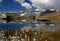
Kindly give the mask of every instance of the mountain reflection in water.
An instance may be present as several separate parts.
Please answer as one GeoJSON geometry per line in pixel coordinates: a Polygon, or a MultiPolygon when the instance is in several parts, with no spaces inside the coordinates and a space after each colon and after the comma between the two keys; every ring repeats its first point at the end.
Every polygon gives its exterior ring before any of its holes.
{"type": "Polygon", "coordinates": [[[14,29],[14,30],[23,28],[27,26],[28,26],[28,29],[30,25],[31,28],[40,29],[44,29],[42,28],[46,29],[44,28],[49,29],[60,29],[60,25],[55,25],[51,23],[45,24],[47,23],[38,23],[34,21],[30,22],[31,23],[27,22],[21,22],[17,23],[19,22],[13,22],[7,23],[3,24],[5,23],[0,23],[0,29],[6,29],[4,30],[9,29],[14,29]]]}

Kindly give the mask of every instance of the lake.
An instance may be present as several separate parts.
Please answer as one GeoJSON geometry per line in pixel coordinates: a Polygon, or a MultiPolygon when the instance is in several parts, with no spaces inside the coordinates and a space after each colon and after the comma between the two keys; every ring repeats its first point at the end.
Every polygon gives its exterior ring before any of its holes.
{"type": "Polygon", "coordinates": [[[15,30],[23,28],[28,26],[28,29],[30,27],[36,29],[34,28],[39,29],[45,28],[44,29],[46,28],[47,29],[60,29],[60,25],[48,24],[48,25],[44,23],[39,23],[33,22],[27,23],[29,22],[25,23],[27,22],[18,22],[20,23],[15,22],[11,22],[9,23],[0,23],[0,29],[6,30],[9,29],[14,29],[15,30]]]}

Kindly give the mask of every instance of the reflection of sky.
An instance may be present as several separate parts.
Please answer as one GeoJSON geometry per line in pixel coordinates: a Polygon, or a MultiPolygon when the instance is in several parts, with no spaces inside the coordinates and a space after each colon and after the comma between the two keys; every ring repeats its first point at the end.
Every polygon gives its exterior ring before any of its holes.
{"type": "Polygon", "coordinates": [[[5,23],[7,24],[0,23],[0,29],[18,29],[24,26],[26,24],[14,23],[5,23]]]}
{"type": "Polygon", "coordinates": [[[30,26],[28,23],[23,23],[25,22],[21,23],[5,23],[7,24],[0,23],[0,29],[15,29],[24,28],[25,26],[29,26],[27,27],[32,26],[32,28],[36,28],[39,29],[40,27],[40,29],[44,28],[51,29],[49,28],[56,29],[60,29],[60,26],[58,25],[53,26],[43,25],[42,27],[42,24],[33,23],[32,22],[30,26]]]}

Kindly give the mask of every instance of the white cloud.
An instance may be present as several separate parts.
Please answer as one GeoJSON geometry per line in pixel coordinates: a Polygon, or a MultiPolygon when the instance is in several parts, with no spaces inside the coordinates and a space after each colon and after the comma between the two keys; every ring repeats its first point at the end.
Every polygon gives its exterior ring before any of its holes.
{"type": "Polygon", "coordinates": [[[42,11],[42,9],[35,9],[35,11],[42,11]]]}
{"type": "Polygon", "coordinates": [[[29,0],[32,2],[32,6],[39,8],[42,8],[47,9],[52,8],[59,9],[60,7],[59,8],[60,4],[60,0],[29,0]]]}
{"type": "Polygon", "coordinates": [[[20,4],[23,6],[27,8],[27,9],[31,9],[31,5],[28,3],[22,3],[24,4],[20,4]]]}
{"type": "Polygon", "coordinates": [[[30,4],[26,2],[24,1],[26,0],[14,0],[20,3],[21,5],[27,9],[31,9],[32,8],[30,4]]]}
{"type": "Polygon", "coordinates": [[[40,9],[35,9],[35,11],[40,11],[40,9]]]}
{"type": "Polygon", "coordinates": [[[24,0],[14,0],[20,3],[24,3],[24,0]]]}
{"type": "MultiPolygon", "coordinates": [[[[4,0],[0,0],[0,3],[3,1],[4,0]]],[[[2,5],[1,3],[0,6],[2,6],[2,5]]]]}
{"type": "Polygon", "coordinates": [[[1,0],[0,0],[1,3],[3,1],[1,0]]]}
{"type": "Polygon", "coordinates": [[[26,2],[24,1],[26,0],[14,0],[20,3],[21,5],[27,9],[33,8],[32,7],[33,6],[39,9],[60,9],[60,0],[28,0],[32,3],[32,6],[31,5],[31,4],[30,4],[26,2]]]}

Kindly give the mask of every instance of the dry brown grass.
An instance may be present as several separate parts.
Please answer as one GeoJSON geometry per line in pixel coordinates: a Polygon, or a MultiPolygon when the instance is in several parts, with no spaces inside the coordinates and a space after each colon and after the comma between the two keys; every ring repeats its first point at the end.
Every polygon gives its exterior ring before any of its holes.
{"type": "Polygon", "coordinates": [[[51,20],[51,22],[57,25],[60,25],[60,12],[56,12],[43,16],[39,16],[38,19],[40,20],[44,19],[49,20],[51,20]]]}

